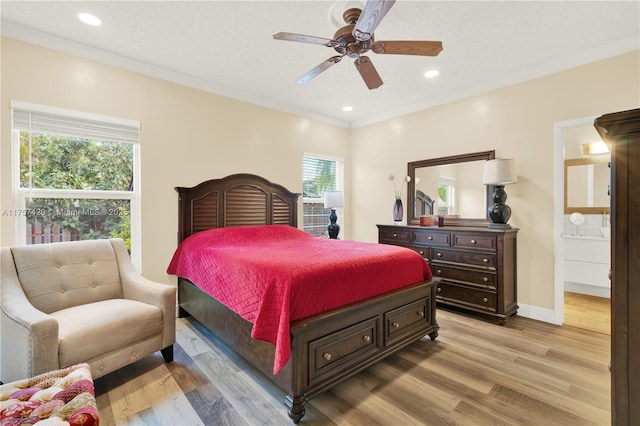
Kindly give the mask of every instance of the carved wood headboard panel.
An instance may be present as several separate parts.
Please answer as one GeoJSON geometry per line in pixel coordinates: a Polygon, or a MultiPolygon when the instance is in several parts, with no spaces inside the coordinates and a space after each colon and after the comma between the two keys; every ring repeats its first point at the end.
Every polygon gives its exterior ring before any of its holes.
{"type": "Polygon", "coordinates": [[[271,182],[259,176],[250,174],[235,174],[223,178],[208,180],[190,188],[186,187],[175,187],[179,195],[179,214],[178,243],[193,234],[204,230],[223,227],[261,225],[283,224],[297,227],[297,201],[300,194],[290,192],[282,186],[271,182]]]}

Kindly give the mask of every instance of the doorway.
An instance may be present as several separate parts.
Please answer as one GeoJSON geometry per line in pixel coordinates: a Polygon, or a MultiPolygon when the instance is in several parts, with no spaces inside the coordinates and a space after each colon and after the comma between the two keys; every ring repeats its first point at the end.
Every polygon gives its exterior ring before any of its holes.
{"type": "MultiPolygon", "coordinates": [[[[595,116],[555,123],[554,129],[554,169],[555,173],[554,208],[554,245],[555,249],[554,304],[554,323],[577,327],[610,335],[611,308],[610,297],[610,282],[608,278],[608,272],[610,265],[610,242],[606,239],[604,226],[608,224],[608,212],[596,209],[576,215],[565,214],[565,159],[582,157],[581,147],[583,143],[599,140],[599,136],[593,125],[595,116]],[[585,252],[588,259],[581,259],[585,252]]],[[[607,198],[606,202],[607,210],[610,203],[607,198]]]]}

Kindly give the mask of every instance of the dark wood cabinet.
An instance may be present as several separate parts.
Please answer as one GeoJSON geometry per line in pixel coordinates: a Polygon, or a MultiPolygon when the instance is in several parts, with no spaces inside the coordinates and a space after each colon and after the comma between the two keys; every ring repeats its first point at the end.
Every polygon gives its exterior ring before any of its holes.
{"type": "Polygon", "coordinates": [[[473,227],[434,227],[378,225],[379,243],[390,244],[408,247],[418,252],[430,265],[436,284],[436,301],[438,305],[453,307],[467,311],[491,316],[497,319],[500,324],[504,324],[508,318],[517,312],[517,276],[516,269],[517,229],[498,230],[473,227]]]}
{"type": "Polygon", "coordinates": [[[640,109],[628,111],[604,115],[595,120],[595,126],[604,141],[610,144],[611,153],[611,299],[612,309],[611,358],[612,425],[640,425],[640,213],[640,109]]]}

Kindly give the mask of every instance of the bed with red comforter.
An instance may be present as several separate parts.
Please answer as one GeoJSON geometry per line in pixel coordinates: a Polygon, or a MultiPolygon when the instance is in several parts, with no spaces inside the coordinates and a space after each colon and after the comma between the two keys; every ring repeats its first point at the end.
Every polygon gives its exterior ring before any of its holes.
{"type": "Polygon", "coordinates": [[[296,424],[302,418],[306,401],[314,395],[329,388],[425,335],[436,338],[438,329],[435,317],[435,295],[429,266],[417,252],[397,246],[316,238],[296,228],[298,195],[257,176],[242,174],[205,182],[193,188],[176,188],[180,195],[179,210],[179,244],[167,272],[178,276],[178,296],[181,315],[189,314],[209,328],[224,342],[287,392],[285,400],[289,415],[296,424]]]}

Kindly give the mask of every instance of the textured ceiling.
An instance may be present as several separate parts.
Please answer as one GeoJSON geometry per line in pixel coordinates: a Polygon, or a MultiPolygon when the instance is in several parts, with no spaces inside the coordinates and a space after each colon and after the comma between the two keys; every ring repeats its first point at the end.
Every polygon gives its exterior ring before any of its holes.
{"type": "Polygon", "coordinates": [[[350,59],[346,58],[305,85],[297,85],[294,80],[336,53],[333,49],[322,46],[274,40],[272,34],[282,31],[331,38],[338,27],[333,23],[347,6],[365,2],[342,1],[24,1],[1,1],[2,35],[86,57],[172,81],[277,109],[324,120],[347,127],[354,127],[422,109],[438,104],[640,48],[640,1],[397,1],[375,31],[376,40],[441,40],[445,49],[436,57],[428,57],[368,54],[384,82],[380,89],[368,90],[350,59]],[[79,12],[90,12],[103,20],[100,27],[89,27],[76,19],[79,12]],[[422,76],[425,70],[440,69],[440,75],[429,81],[422,76]],[[342,112],[344,105],[353,105],[353,112],[342,112]]]}

